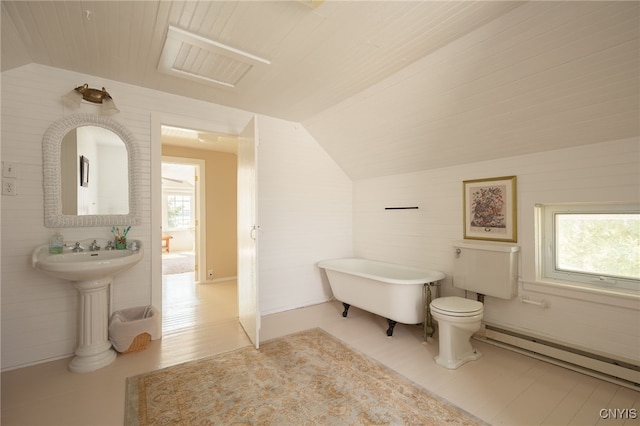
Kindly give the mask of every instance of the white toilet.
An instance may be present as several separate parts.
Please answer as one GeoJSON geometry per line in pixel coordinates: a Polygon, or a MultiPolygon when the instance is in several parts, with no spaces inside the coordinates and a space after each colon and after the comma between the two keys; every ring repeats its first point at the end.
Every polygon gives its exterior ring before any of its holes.
{"type": "Polygon", "coordinates": [[[483,315],[483,303],[459,297],[443,297],[433,300],[430,306],[432,317],[438,321],[439,344],[440,352],[435,358],[437,364],[450,369],[455,369],[466,362],[477,359],[482,355],[470,344],[470,337],[480,329],[483,315]]]}
{"type": "MultiPolygon", "coordinates": [[[[519,246],[506,243],[464,240],[454,243],[456,258],[454,262],[453,283],[454,287],[474,292],[478,294],[506,299],[512,299],[517,294],[518,260],[519,246]]],[[[480,329],[484,310],[483,304],[478,301],[455,296],[436,298],[430,303],[431,316],[438,322],[439,346],[439,354],[434,358],[437,364],[450,369],[455,369],[469,361],[477,360],[481,355],[470,343],[471,336],[480,329]]]]}

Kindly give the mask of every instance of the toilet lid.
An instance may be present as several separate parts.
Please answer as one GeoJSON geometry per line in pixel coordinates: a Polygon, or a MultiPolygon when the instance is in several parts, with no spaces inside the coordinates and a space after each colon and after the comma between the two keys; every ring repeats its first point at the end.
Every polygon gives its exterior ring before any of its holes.
{"type": "Polygon", "coordinates": [[[431,303],[431,307],[446,314],[449,314],[457,316],[464,314],[474,315],[483,311],[483,304],[480,302],[460,297],[443,297],[434,299],[431,303]]]}

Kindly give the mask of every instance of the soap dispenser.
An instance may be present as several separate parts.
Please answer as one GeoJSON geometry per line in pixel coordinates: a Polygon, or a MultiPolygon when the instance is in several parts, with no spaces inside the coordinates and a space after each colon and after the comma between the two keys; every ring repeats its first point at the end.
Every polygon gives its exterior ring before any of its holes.
{"type": "Polygon", "coordinates": [[[64,243],[63,238],[59,231],[56,231],[54,235],[50,237],[49,246],[49,252],[53,254],[58,254],[63,252],[63,247],[64,243]]]}

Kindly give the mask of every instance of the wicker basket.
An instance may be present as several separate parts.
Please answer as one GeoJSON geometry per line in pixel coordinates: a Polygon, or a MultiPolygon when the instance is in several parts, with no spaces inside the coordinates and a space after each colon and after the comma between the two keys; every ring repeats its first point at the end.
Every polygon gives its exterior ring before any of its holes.
{"type": "Polygon", "coordinates": [[[151,335],[148,333],[143,333],[136,336],[132,342],[128,349],[121,353],[125,354],[145,350],[148,344],[151,339],[151,335]]]}
{"type": "Polygon", "coordinates": [[[109,323],[109,338],[115,350],[122,354],[127,353],[141,351],[145,349],[150,340],[159,339],[161,326],[159,312],[152,306],[139,306],[116,311],[111,315],[109,323]]]}

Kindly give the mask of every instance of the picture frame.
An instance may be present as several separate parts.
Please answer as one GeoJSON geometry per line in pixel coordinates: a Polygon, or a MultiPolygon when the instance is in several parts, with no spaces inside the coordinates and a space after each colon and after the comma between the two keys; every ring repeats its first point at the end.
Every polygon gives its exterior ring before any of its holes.
{"type": "Polygon", "coordinates": [[[464,239],[497,241],[504,242],[517,242],[517,181],[516,176],[505,176],[492,178],[469,180],[463,181],[463,219],[464,239]]]}
{"type": "Polygon", "coordinates": [[[81,157],[80,155],[80,185],[83,187],[88,187],[89,183],[89,160],[86,156],[82,155],[81,157]]]}

